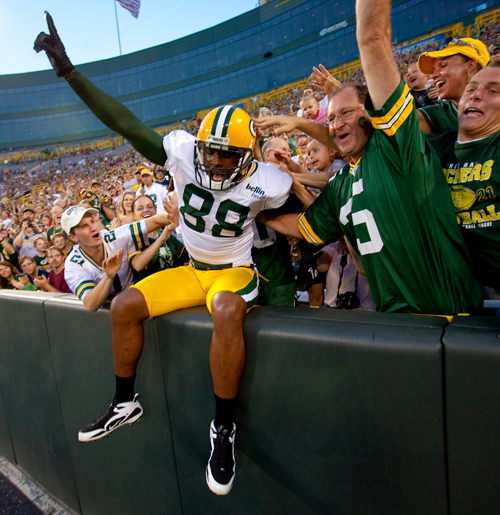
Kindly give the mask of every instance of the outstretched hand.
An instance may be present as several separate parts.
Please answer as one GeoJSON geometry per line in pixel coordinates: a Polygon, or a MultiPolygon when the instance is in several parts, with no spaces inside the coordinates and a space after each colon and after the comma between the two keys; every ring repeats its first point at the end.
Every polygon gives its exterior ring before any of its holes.
{"type": "Polygon", "coordinates": [[[310,77],[314,86],[321,91],[330,98],[330,95],[336,90],[342,87],[342,83],[333,77],[327,69],[320,63],[319,68],[313,67],[313,71],[310,77]]]}
{"type": "Polygon", "coordinates": [[[119,249],[111,254],[108,258],[103,261],[102,266],[106,274],[110,279],[114,279],[119,269],[121,268],[124,251],[123,249],[119,249]]]}
{"type": "Polygon", "coordinates": [[[74,68],[66,53],[65,48],[58,34],[51,16],[46,10],[45,13],[45,18],[46,18],[49,31],[49,35],[42,31],[37,37],[34,43],[34,49],[37,53],[41,51],[45,51],[52,66],[59,77],[63,77],[71,73],[74,69],[74,68]]]}
{"type": "Polygon", "coordinates": [[[164,207],[168,215],[170,222],[170,224],[166,226],[166,229],[172,231],[176,229],[179,224],[179,209],[177,201],[175,196],[171,194],[168,194],[164,201],[164,207]]]}
{"type": "Polygon", "coordinates": [[[289,133],[293,131],[296,127],[296,123],[297,119],[295,117],[287,116],[274,116],[257,119],[253,119],[255,126],[261,130],[270,129],[273,131],[273,135],[277,136],[283,133],[289,133]]]}

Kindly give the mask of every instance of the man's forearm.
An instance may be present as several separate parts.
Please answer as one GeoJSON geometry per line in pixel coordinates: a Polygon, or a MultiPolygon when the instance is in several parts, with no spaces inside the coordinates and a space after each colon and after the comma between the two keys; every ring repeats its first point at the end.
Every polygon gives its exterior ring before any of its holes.
{"type": "Polygon", "coordinates": [[[375,110],[381,109],[385,103],[399,85],[401,77],[392,52],[390,20],[390,0],[356,0],[356,34],[362,66],[370,96],[375,110]]]}
{"type": "Polygon", "coordinates": [[[120,102],[96,86],[82,74],[76,70],[66,77],[70,86],[89,108],[98,119],[108,127],[129,140],[132,146],[145,157],[152,162],[164,166],[166,159],[166,154],[164,150],[162,137],[141,121],[126,107],[120,102]]]}
{"type": "Polygon", "coordinates": [[[42,285],[38,286],[38,285],[35,286],[39,287],[45,291],[48,292],[60,293],[60,290],[57,289],[53,286],[47,281],[47,282],[42,285]]]}
{"type": "Polygon", "coordinates": [[[146,225],[146,229],[148,233],[164,227],[170,224],[171,222],[167,213],[166,212],[162,212],[144,220],[146,225]]]}
{"type": "Polygon", "coordinates": [[[300,130],[314,139],[331,148],[339,149],[337,147],[334,143],[329,133],[329,129],[323,125],[308,119],[302,117],[298,117],[296,126],[300,130]]]}
{"type": "Polygon", "coordinates": [[[311,192],[307,191],[305,187],[298,181],[294,178],[292,185],[292,191],[300,201],[306,208],[314,202],[315,198],[311,192]]]}
{"type": "Polygon", "coordinates": [[[21,230],[18,235],[17,235],[13,241],[13,245],[15,249],[19,250],[22,246],[23,239],[24,235],[24,232],[21,230]]]}
{"type": "Polygon", "coordinates": [[[95,312],[101,307],[109,295],[113,282],[113,278],[111,278],[107,275],[104,275],[100,282],[84,297],[83,302],[87,310],[95,312]]]}
{"type": "Polygon", "coordinates": [[[320,172],[318,173],[305,173],[298,174],[294,176],[302,185],[312,187],[323,189],[326,185],[335,172],[320,172]]]}
{"type": "Polygon", "coordinates": [[[297,214],[293,213],[278,215],[277,216],[273,210],[267,210],[259,213],[256,218],[257,221],[270,227],[276,231],[288,236],[292,236],[298,238],[303,239],[302,235],[298,229],[297,224],[297,214]]]}
{"type": "Polygon", "coordinates": [[[297,163],[292,159],[289,159],[287,166],[290,172],[293,173],[301,174],[304,173],[304,169],[297,163]]]}

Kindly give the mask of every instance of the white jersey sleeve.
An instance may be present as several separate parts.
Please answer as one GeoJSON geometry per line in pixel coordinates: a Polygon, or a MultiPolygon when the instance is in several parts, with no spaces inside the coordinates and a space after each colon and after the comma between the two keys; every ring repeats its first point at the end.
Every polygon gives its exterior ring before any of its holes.
{"type": "Polygon", "coordinates": [[[169,170],[170,174],[174,179],[176,186],[179,181],[186,180],[179,172],[182,170],[192,170],[193,175],[191,180],[195,181],[193,160],[194,158],[194,147],[196,139],[194,136],[184,131],[172,131],[164,137],[163,144],[167,156],[167,160],[164,167],[169,170]]]}
{"type": "Polygon", "coordinates": [[[128,259],[128,255],[136,250],[141,250],[149,244],[145,221],[124,225],[111,231],[105,230],[101,231],[103,242],[103,258],[100,263],[94,261],[78,244],[73,247],[65,262],[65,279],[72,292],[82,300],[100,281],[106,273],[102,267],[102,261],[117,250],[124,249],[122,264],[115,277],[109,293],[117,293],[129,287],[133,280],[132,271],[128,259]]]}

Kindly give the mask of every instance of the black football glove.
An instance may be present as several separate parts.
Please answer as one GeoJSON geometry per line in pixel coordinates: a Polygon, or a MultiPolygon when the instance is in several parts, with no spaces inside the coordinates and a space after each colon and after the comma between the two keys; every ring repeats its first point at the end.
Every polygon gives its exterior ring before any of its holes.
{"type": "Polygon", "coordinates": [[[36,52],[45,51],[53,68],[58,76],[61,77],[65,76],[72,72],[74,68],[66,53],[65,48],[58,34],[52,19],[49,13],[45,10],[45,16],[49,30],[50,35],[48,35],[44,32],[41,32],[37,37],[34,43],[34,49],[36,52]]]}
{"type": "Polygon", "coordinates": [[[315,259],[312,259],[299,263],[299,268],[297,273],[296,282],[296,286],[298,291],[306,291],[310,288],[317,283],[318,275],[318,271],[316,267],[316,263],[315,259]]]}

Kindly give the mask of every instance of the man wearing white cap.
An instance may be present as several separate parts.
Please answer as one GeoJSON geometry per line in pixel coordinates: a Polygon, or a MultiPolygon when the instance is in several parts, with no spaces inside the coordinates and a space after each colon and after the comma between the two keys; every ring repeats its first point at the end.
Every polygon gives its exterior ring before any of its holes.
{"type": "Polygon", "coordinates": [[[136,193],[136,196],[144,195],[148,195],[153,201],[155,205],[157,213],[165,211],[164,206],[164,201],[166,196],[168,192],[167,188],[155,182],[154,181],[153,174],[147,167],[142,167],[140,170],[141,176],[143,183],[143,188],[139,188],[136,193]]]}
{"type": "Polygon", "coordinates": [[[128,259],[129,253],[145,248],[148,244],[148,233],[169,224],[168,215],[164,212],[142,221],[123,226],[111,231],[101,229],[98,210],[81,206],[72,206],[63,213],[61,223],[63,230],[67,233],[70,240],[75,243],[66,261],[65,268],[65,279],[69,287],[83,302],[88,311],[97,311],[111,293],[118,293],[131,285],[133,280],[131,268],[128,259]]]}
{"type": "Polygon", "coordinates": [[[490,58],[487,48],[480,40],[469,38],[459,39],[452,36],[443,40],[435,52],[425,52],[420,55],[418,62],[418,66],[421,72],[427,75],[431,75],[437,89],[441,103],[431,106],[424,107],[418,110],[420,128],[424,132],[439,134],[458,130],[457,110],[459,102],[467,85],[474,75],[488,64],[490,58]]]}

